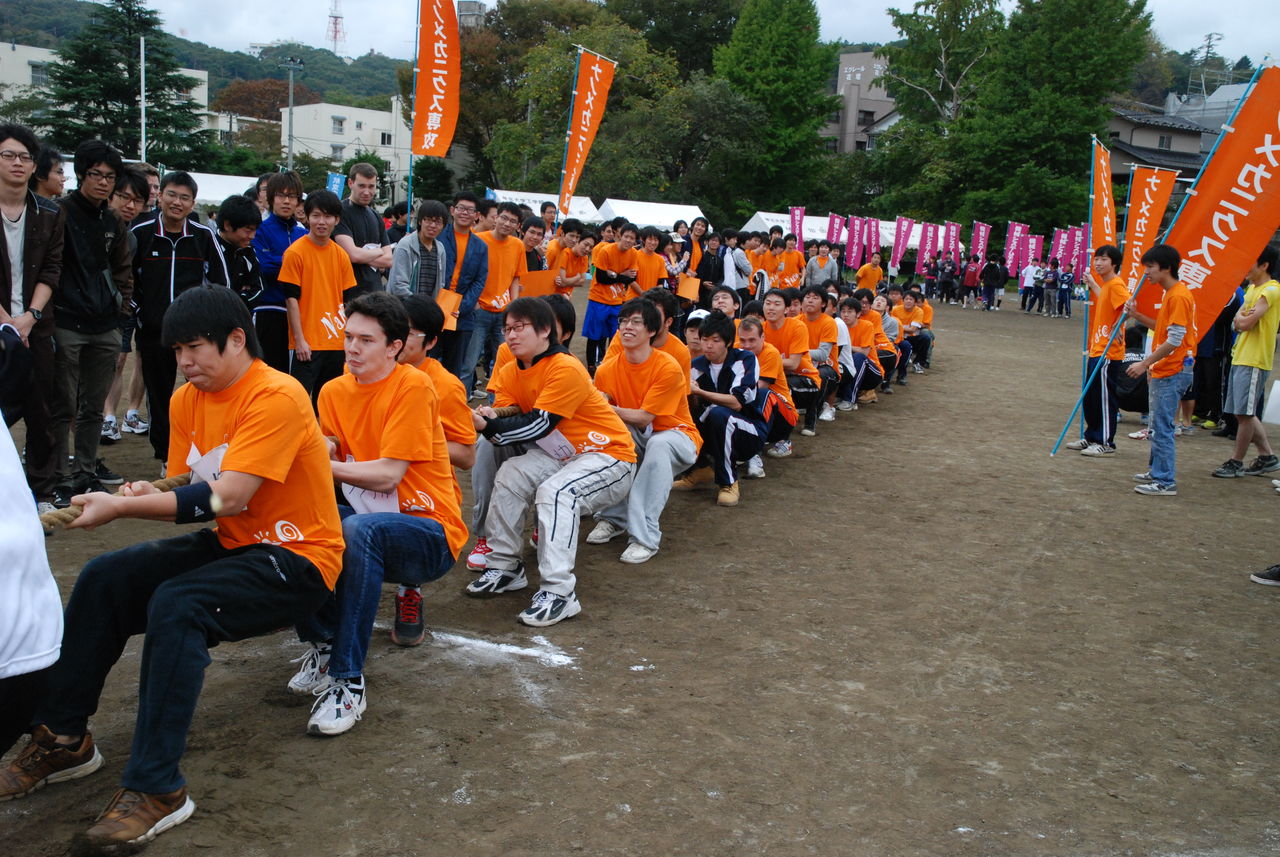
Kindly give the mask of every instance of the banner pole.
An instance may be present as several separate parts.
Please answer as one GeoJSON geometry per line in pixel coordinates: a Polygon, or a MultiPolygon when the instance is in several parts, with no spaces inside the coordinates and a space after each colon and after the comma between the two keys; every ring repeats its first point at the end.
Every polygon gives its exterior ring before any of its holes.
{"type": "Polygon", "coordinates": [[[413,142],[413,134],[414,118],[416,114],[416,84],[419,71],[419,55],[421,20],[421,3],[419,3],[415,15],[415,46],[410,95],[410,143],[408,157],[409,162],[407,178],[407,203],[410,215],[408,222],[413,223],[413,167],[414,161],[413,142]]]}
{"type": "MultiPolygon", "coordinates": [[[[581,55],[586,49],[579,45],[575,45],[579,52],[575,60],[573,83],[571,89],[571,101],[567,123],[561,179],[558,197],[557,209],[559,210],[559,201],[563,199],[568,162],[569,149],[572,133],[574,114],[573,104],[577,96],[578,75],[581,64],[581,55]]],[[[560,212],[566,214],[568,212],[560,212]]]]}

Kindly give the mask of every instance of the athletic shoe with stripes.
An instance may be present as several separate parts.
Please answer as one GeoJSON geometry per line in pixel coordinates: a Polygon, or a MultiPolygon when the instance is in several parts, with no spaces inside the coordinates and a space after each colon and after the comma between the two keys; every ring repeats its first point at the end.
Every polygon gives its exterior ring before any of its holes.
{"type": "Polygon", "coordinates": [[[464,589],[464,594],[478,598],[487,598],[508,592],[516,591],[526,588],[528,584],[522,563],[515,570],[488,569],[479,577],[469,583],[464,589]]]}
{"type": "Polygon", "coordinates": [[[549,626],[581,613],[581,606],[574,593],[563,596],[541,589],[534,597],[530,606],[520,613],[517,618],[523,624],[535,627],[549,626]]]}

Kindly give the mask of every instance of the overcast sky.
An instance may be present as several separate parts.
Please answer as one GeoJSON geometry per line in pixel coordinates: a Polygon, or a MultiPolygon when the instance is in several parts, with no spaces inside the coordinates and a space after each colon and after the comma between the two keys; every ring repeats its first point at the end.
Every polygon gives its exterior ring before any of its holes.
{"type": "MultiPolygon", "coordinates": [[[[292,0],[286,3],[264,3],[259,0],[220,0],[215,7],[186,0],[147,0],[148,5],[160,12],[168,31],[228,50],[245,50],[250,43],[291,40],[314,46],[324,46],[331,0],[292,0]]],[[[1235,0],[1215,3],[1202,0],[1148,0],[1156,32],[1168,47],[1184,52],[1201,44],[1206,33],[1215,32],[1223,35],[1218,52],[1233,61],[1247,54],[1256,64],[1276,49],[1274,0],[1235,0]]],[[[413,50],[413,30],[417,5],[413,0],[386,0],[376,3],[346,1],[343,6],[347,56],[359,56],[372,48],[393,57],[409,58],[413,50]]],[[[882,0],[816,0],[822,23],[822,38],[832,40],[884,42],[897,37],[884,10],[889,6],[882,0]]],[[[910,8],[911,0],[901,0],[896,7],[910,8]]],[[[1014,5],[1006,0],[1006,9],[1014,5]]]]}

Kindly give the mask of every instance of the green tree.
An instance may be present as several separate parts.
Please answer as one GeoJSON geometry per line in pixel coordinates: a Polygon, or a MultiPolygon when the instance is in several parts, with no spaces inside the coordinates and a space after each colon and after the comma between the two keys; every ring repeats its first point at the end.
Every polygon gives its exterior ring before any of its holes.
{"type": "Polygon", "coordinates": [[[304,188],[307,192],[324,189],[327,183],[328,173],[336,171],[330,159],[304,152],[296,152],[294,158],[294,171],[298,173],[304,188]]]}
{"type": "Polygon", "coordinates": [[[991,73],[977,97],[974,111],[954,123],[950,151],[954,160],[957,192],[963,190],[959,219],[975,218],[989,222],[1017,220],[1030,224],[1034,233],[1085,218],[1090,156],[1089,134],[1103,134],[1111,112],[1106,99],[1129,88],[1134,69],[1143,56],[1150,22],[1142,0],[1020,0],[994,53],[991,73]]]}
{"type": "Polygon", "coordinates": [[[34,128],[42,126],[47,100],[30,87],[0,84],[0,122],[9,122],[27,125],[34,128]]]}
{"type": "Polygon", "coordinates": [[[689,77],[697,71],[710,72],[713,66],[713,53],[715,48],[729,41],[745,0],[604,0],[605,7],[625,23],[641,32],[654,50],[670,52],[675,58],[682,77],[689,77]]]}
{"type": "Polygon", "coordinates": [[[413,189],[412,198],[418,200],[432,199],[450,204],[454,191],[454,180],[452,172],[444,159],[432,157],[418,157],[413,162],[413,189]]]}
{"type": "Polygon", "coordinates": [[[52,143],[70,151],[85,139],[96,137],[112,143],[127,156],[139,156],[141,143],[140,78],[141,67],[139,38],[146,37],[147,130],[149,151],[158,156],[184,151],[203,142],[192,137],[200,123],[197,106],[188,93],[197,81],[181,74],[158,14],[146,8],[140,0],[114,0],[97,8],[93,21],[59,49],[57,61],[48,65],[50,106],[46,122],[52,143]]]}
{"type": "Polygon", "coordinates": [[[1171,52],[1167,50],[1155,33],[1149,32],[1147,38],[1142,57],[1135,66],[1130,93],[1134,101],[1160,107],[1173,84],[1173,67],[1170,61],[1171,52]]]}
{"type": "Polygon", "coordinates": [[[915,121],[933,124],[949,124],[969,108],[983,81],[985,66],[995,39],[1005,24],[997,0],[919,0],[909,13],[890,8],[887,13],[905,41],[881,48],[879,55],[889,61],[882,81],[902,115],[915,121]]]}
{"type": "Polygon", "coordinates": [[[767,118],[754,137],[759,158],[748,185],[758,193],[757,205],[775,208],[803,199],[821,150],[819,132],[838,103],[829,92],[829,83],[837,58],[836,47],[819,42],[819,22],[814,0],[746,0],[729,43],[716,49],[714,61],[715,75],[727,81],[736,91],[765,110],[767,118]]]}

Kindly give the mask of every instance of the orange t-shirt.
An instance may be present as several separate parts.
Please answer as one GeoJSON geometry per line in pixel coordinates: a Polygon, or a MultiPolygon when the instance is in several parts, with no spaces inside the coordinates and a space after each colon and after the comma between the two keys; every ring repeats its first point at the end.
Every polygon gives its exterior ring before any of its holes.
{"type": "Polygon", "coordinates": [[[472,233],[470,231],[458,232],[455,228],[454,235],[457,250],[454,268],[451,278],[450,287],[452,290],[457,291],[458,284],[461,268],[466,252],[467,244],[472,233]]]}
{"type": "MultiPolygon", "coordinates": [[[[571,249],[566,249],[559,256],[560,273],[563,278],[571,278],[586,273],[591,263],[590,256],[580,256],[571,249]]],[[[557,294],[571,295],[573,291],[573,286],[556,286],[557,294]]],[[[550,269],[555,270],[550,260],[547,265],[550,269]]]]}
{"type": "Polygon", "coordinates": [[[557,350],[542,356],[526,369],[515,359],[494,374],[495,407],[516,405],[525,413],[536,408],[561,418],[552,434],[559,433],[578,453],[601,452],[623,462],[636,462],[634,445],[628,429],[599,395],[584,365],[566,350],[557,350]]]}
{"type": "Polygon", "coordinates": [[[1115,276],[1101,284],[1100,293],[1094,297],[1090,318],[1091,332],[1088,351],[1088,357],[1102,357],[1105,349],[1107,359],[1123,361],[1125,356],[1125,344],[1123,331],[1117,334],[1109,349],[1107,343],[1124,310],[1124,306],[1132,294],[1120,276],[1115,276]]]}
{"type": "Polygon", "coordinates": [[[932,305],[931,305],[926,298],[919,306],[923,314],[923,324],[926,329],[931,329],[934,312],[932,305]]]}
{"type": "Polygon", "coordinates": [[[831,344],[827,363],[833,367],[838,367],[838,336],[836,324],[833,318],[825,314],[819,314],[818,318],[811,321],[803,312],[798,318],[805,326],[810,350],[816,349],[823,341],[831,344]]]}
{"type": "MultiPolygon", "coordinates": [[[[877,353],[877,342],[875,324],[865,315],[859,317],[849,329],[850,343],[851,348],[867,348],[866,356],[883,374],[883,369],[877,353]]],[[[888,342],[881,329],[880,335],[888,342]]],[[[874,311],[867,315],[875,315],[874,311]]]]}
{"type": "Polygon", "coordinates": [[[427,358],[417,367],[431,379],[437,395],[439,416],[446,440],[465,445],[470,445],[476,442],[477,436],[465,387],[459,378],[448,371],[438,360],[427,358]]]}
{"type": "Polygon", "coordinates": [[[632,288],[637,290],[641,293],[657,286],[660,280],[667,276],[666,261],[665,256],[657,253],[648,253],[641,250],[637,255],[637,278],[632,288]]]}
{"type": "Polygon", "coordinates": [[[562,244],[560,238],[554,238],[547,243],[545,257],[548,270],[556,270],[556,262],[562,252],[566,249],[562,244]]]}
{"type": "Polygon", "coordinates": [[[869,262],[859,268],[856,274],[857,284],[857,288],[866,288],[874,291],[876,287],[883,277],[883,269],[879,266],[874,265],[869,262]]]}
{"type": "Polygon", "coordinates": [[[758,377],[762,379],[770,379],[769,388],[781,397],[794,408],[794,404],[783,366],[781,354],[775,346],[765,342],[757,355],[758,371],[758,377]]]}
{"type": "Polygon", "coordinates": [[[777,348],[783,358],[797,354],[801,356],[800,364],[793,374],[805,375],[817,380],[819,376],[809,355],[809,336],[807,326],[798,318],[793,317],[785,319],[781,327],[776,330],[767,320],[763,325],[766,342],[777,348]]]}
{"type": "Polygon", "coordinates": [[[506,342],[504,340],[499,346],[495,356],[493,370],[490,375],[486,385],[486,390],[490,392],[494,392],[496,388],[494,382],[501,369],[508,364],[514,362],[514,356],[506,342]]]}
{"type": "Polygon", "coordinates": [[[690,258],[687,271],[690,275],[694,275],[701,260],[703,255],[703,251],[698,241],[694,240],[691,236],[687,236],[686,241],[690,254],[690,258]]]}
{"type": "Polygon", "coordinates": [[[319,393],[318,410],[321,429],[325,435],[337,437],[339,459],[364,462],[387,458],[410,462],[396,490],[400,513],[435,520],[443,527],[451,552],[456,557],[469,535],[462,519],[455,476],[449,460],[436,391],[428,375],[410,366],[398,364],[387,377],[375,383],[361,384],[351,375],[344,375],[325,384],[319,393]]]}
{"type": "MultiPolygon", "coordinates": [[[[349,256],[335,243],[330,241],[322,247],[309,238],[296,240],[285,250],[278,281],[299,287],[301,294],[298,300],[302,331],[310,348],[315,351],[343,350],[344,344],[345,314],[343,304],[343,290],[356,286],[356,280],[349,256]]],[[[288,337],[290,349],[296,347],[292,327],[288,337]]]]}
{"type": "Polygon", "coordinates": [[[780,272],[784,286],[797,286],[801,280],[803,269],[807,263],[803,253],[797,250],[784,250],[780,257],[780,272]]]}
{"type": "Polygon", "coordinates": [[[476,305],[490,312],[502,312],[510,301],[510,289],[513,281],[528,272],[523,243],[519,238],[511,237],[500,240],[495,232],[476,233],[476,237],[485,242],[488,248],[488,270],[485,286],[476,305]]]}
{"type": "Polygon", "coordinates": [[[917,322],[921,324],[921,329],[923,329],[924,315],[922,308],[918,306],[908,312],[903,305],[897,305],[891,310],[891,315],[899,320],[900,324],[900,336],[898,342],[903,337],[910,335],[916,335],[920,332],[910,333],[907,326],[912,322],[917,322]]]}
{"type": "MultiPolygon", "coordinates": [[[[669,354],[677,360],[684,374],[685,385],[687,394],[691,386],[691,355],[686,344],[673,334],[668,333],[667,339],[657,349],[669,354]]],[[[603,360],[622,355],[624,351],[619,334],[615,334],[611,341],[603,360]]],[[[735,327],[738,320],[735,318],[735,327]]]]}
{"type": "Polygon", "coordinates": [[[1165,293],[1157,316],[1152,348],[1157,348],[1167,340],[1168,326],[1179,325],[1187,328],[1182,343],[1171,353],[1150,367],[1152,377],[1159,378],[1171,377],[1182,370],[1187,359],[1194,357],[1198,338],[1195,322],[1196,312],[1194,301],[1186,285],[1179,281],[1165,293]]]}
{"type": "Polygon", "coordinates": [[[866,318],[873,327],[875,348],[879,351],[897,352],[896,344],[888,338],[883,329],[883,321],[879,312],[873,309],[860,314],[859,320],[866,318]]]}
{"type": "Polygon", "coordinates": [[[674,357],[658,349],[653,349],[644,363],[632,364],[624,352],[604,361],[598,368],[594,380],[595,386],[610,397],[612,404],[622,408],[643,409],[655,416],[650,429],[654,432],[673,430],[681,431],[692,440],[697,450],[701,449],[701,436],[692,419],[688,402],[689,372],[683,369],[674,357]]]}
{"type": "MultiPolygon", "coordinates": [[[[588,297],[590,301],[612,306],[620,305],[628,298],[629,286],[622,283],[607,284],[600,282],[599,271],[603,270],[615,273],[639,268],[638,251],[632,248],[623,252],[615,242],[598,246],[593,254],[593,260],[598,272],[593,279],[588,297]]],[[[665,261],[662,270],[665,272],[665,261]]]]}
{"type": "Polygon", "coordinates": [[[246,373],[229,388],[208,394],[187,383],[174,392],[170,404],[171,430],[166,473],[172,477],[192,471],[192,463],[225,447],[221,462],[211,461],[207,468],[213,475],[232,470],[264,479],[246,508],[237,515],[218,518],[214,530],[222,546],[231,549],[264,543],[280,545],[314,563],[329,588],[333,588],[341,570],[344,545],[334,492],[327,445],[314,418],[309,397],[296,380],[255,359],[246,373]]]}

